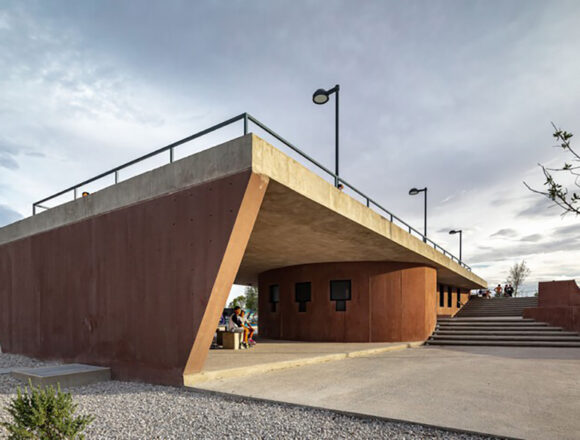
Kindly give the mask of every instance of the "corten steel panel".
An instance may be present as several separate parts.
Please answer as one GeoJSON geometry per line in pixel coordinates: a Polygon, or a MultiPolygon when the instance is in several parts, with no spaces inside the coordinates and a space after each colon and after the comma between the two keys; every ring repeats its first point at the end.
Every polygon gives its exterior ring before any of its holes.
{"type": "Polygon", "coordinates": [[[437,320],[437,303],[438,299],[436,291],[437,289],[437,278],[435,274],[435,278],[426,272],[426,284],[425,289],[429,292],[433,292],[433,294],[425,296],[425,306],[424,310],[425,314],[424,316],[425,324],[425,331],[427,331],[429,335],[432,334],[436,326],[437,320]]]}
{"type": "MultiPolygon", "coordinates": [[[[114,378],[137,379],[153,382],[181,384],[183,371],[226,251],[251,174],[247,171],[195,186],[6,244],[0,247],[0,272],[2,276],[0,305],[11,304],[10,311],[1,311],[0,343],[5,351],[45,358],[55,358],[112,367],[114,378]]],[[[227,292],[222,294],[224,304],[227,292]]]]}
{"type": "Polygon", "coordinates": [[[384,270],[374,274],[370,278],[370,294],[372,307],[370,311],[371,336],[370,341],[374,342],[387,341],[401,341],[400,320],[401,320],[403,299],[402,298],[402,274],[400,265],[392,266],[391,270],[384,270]]]}
{"type": "Polygon", "coordinates": [[[188,380],[188,375],[201,371],[213,338],[218,320],[221,315],[240,265],[252,231],[269,182],[269,178],[252,173],[236,217],[226,248],[221,257],[221,262],[210,292],[207,303],[203,309],[203,315],[198,326],[194,343],[190,351],[185,369],[183,373],[185,384],[188,380]]]}
{"type": "MultiPolygon", "coordinates": [[[[407,341],[425,340],[432,330],[425,319],[426,297],[431,296],[430,292],[426,291],[426,272],[425,268],[414,268],[401,271],[402,310],[400,326],[401,326],[401,339],[407,341]]],[[[433,278],[437,278],[435,274],[433,278]]]]}
{"type": "Polygon", "coordinates": [[[562,327],[566,330],[580,332],[580,289],[574,280],[563,281],[539,282],[538,307],[524,309],[523,318],[530,318],[562,327]]]}
{"type": "Polygon", "coordinates": [[[401,341],[400,323],[402,310],[401,272],[398,270],[394,270],[388,272],[372,276],[370,280],[370,291],[372,307],[370,311],[371,321],[371,342],[389,341],[401,341]]]}
{"type": "Polygon", "coordinates": [[[295,266],[265,272],[259,275],[260,334],[265,337],[294,340],[338,342],[372,342],[414,340],[424,340],[432,333],[436,316],[433,301],[434,293],[436,278],[436,270],[428,267],[398,263],[368,262],[324,263],[295,266]],[[334,301],[330,301],[330,280],[351,280],[352,293],[351,300],[346,302],[346,312],[338,312],[334,301]],[[312,282],[312,299],[307,303],[306,312],[299,312],[294,293],[294,285],[299,282],[312,282]],[[276,312],[271,312],[268,290],[271,284],[280,285],[280,301],[276,312]]]}

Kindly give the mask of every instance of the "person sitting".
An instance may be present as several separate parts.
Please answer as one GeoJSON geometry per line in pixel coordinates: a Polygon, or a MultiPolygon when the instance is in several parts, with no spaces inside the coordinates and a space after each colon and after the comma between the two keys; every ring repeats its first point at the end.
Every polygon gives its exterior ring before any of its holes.
{"type": "Polygon", "coordinates": [[[244,326],[240,318],[241,309],[238,305],[234,309],[234,313],[229,317],[227,329],[230,332],[239,333],[243,333],[243,339],[241,343],[241,348],[248,348],[248,340],[247,338],[248,334],[248,330],[244,326]]]}
{"type": "Polygon", "coordinates": [[[253,335],[255,332],[254,328],[249,324],[248,320],[245,315],[245,310],[241,310],[240,315],[240,319],[242,322],[243,327],[248,331],[248,343],[251,345],[256,345],[256,343],[253,339],[253,335]]]}

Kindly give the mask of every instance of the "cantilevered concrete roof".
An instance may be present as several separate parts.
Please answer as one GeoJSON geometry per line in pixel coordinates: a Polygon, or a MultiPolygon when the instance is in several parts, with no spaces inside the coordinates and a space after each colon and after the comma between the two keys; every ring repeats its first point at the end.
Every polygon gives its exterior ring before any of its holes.
{"type": "Polygon", "coordinates": [[[488,284],[481,278],[350,196],[257,136],[248,134],[96,192],[91,195],[53,208],[0,229],[0,244],[6,243],[149,199],[168,195],[183,188],[248,170],[270,181],[235,282],[240,284],[255,283],[259,273],[271,269],[300,264],[337,261],[393,261],[425,264],[437,268],[439,282],[468,289],[484,287],[488,284]]]}
{"type": "Polygon", "coordinates": [[[270,181],[236,280],[242,284],[256,281],[257,274],[270,269],[299,264],[339,261],[391,261],[421,263],[437,268],[439,282],[469,289],[487,286],[486,281],[460,265],[339,189],[257,136],[252,137],[252,170],[256,173],[268,176],[270,181]]]}

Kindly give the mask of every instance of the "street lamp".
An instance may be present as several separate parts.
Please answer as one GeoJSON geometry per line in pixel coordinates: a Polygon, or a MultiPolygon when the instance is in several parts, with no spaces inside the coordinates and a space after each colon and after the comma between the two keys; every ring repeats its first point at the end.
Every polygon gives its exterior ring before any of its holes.
{"type": "Polygon", "coordinates": [[[459,260],[461,263],[462,259],[462,230],[451,230],[449,233],[450,235],[459,234],[459,260]]]}
{"type": "Polygon", "coordinates": [[[315,104],[321,105],[326,103],[330,100],[330,95],[334,93],[336,94],[335,105],[335,187],[339,187],[339,182],[338,178],[339,174],[339,93],[340,87],[337,83],[337,85],[329,90],[319,89],[314,92],[312,99],[315,104]]]}
{"type": "Polygon", "coordinates": [[[417,195],[422,192],[424,192],[424,236],[423,241],[427,243],[427,187],[421,189],[413,188],[409,191],[409,195],[417,195]]]}

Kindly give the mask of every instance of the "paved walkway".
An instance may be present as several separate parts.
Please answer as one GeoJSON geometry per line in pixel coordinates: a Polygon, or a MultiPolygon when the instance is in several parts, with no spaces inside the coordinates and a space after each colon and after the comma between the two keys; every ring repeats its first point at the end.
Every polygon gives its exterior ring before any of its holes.
{"type": "Polygon", "coordinates": [[[341,360],[354,357],[371,355],[404,349],[414,346],[422,345],[422,342],[408,343],[318,343],[287,341],[261,340],[256,347],[246,350],[226,350],[222,349],[210,350],[208,357],[201,373],[186,376],[185,381],[186,386],[193,386],[205,381],[226,378],[238,378],[243,376],[261,374],[273,371],[341,360]]]}
{"type": "Polygon", "coordinates": [[[248,379],[236,378],[208,381],[197,386],[210,390],[379,416],[453,428],[528,439],[580,439],[580,349],[566,348],[459,347],[455,348],[423,347],[370,356],[353,358],[263,374],[248,379]]]}
{"type": "Polygon", "coordinates": [[[399,346],[406,343],[324,343],[270,340],[262,340],[255,347],[247,350],[232,350],[222,349],[210,350],[208,357],[203,369],[205,371],[221,370],[234,367],[247,367],[266,363],[316,357],[333,354],[346,353],[351,353],[359,351],[380,349],[388,347],[399,346]]]}

